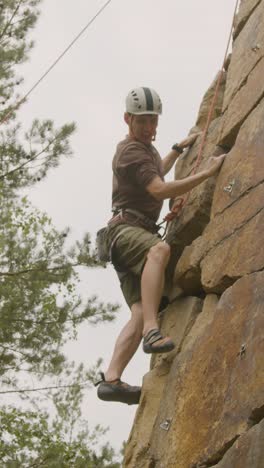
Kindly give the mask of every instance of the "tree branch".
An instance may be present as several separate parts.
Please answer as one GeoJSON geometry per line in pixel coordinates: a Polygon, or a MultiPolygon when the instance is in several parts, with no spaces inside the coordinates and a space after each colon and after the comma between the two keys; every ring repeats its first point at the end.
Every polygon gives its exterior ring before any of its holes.
{"type": "Polygon", "coordinates": [[[44,457],[42,460],[38,459],[32,464],[27,466],[26,468],[38,468],[42,466],[44,466],[44,465],[49,458],[50,457],[44,457]]]}
{"type": "Polygon", "coordinates": [[[49,149],[49,148],[60,136],[60,134],[59,134],[45,147],[38,153],[31,158],[26,161],[19,166],[5,173],[0,176],[0,180],[3,179],[8,176],[21,169],[28,164],[33,161],[39,156],[49,149]]]}
{"type": "Polygon", "coordinates": [[[0,42],[1,40],[4,36],[8,28],[11,24],[18,11],[23,0],[20,0],[17,5],[17,6],[13,12],[13,14],[12,14],[10,19],[7,23],[2,32],[1,34],[0,32],[0,42]]]}
{"type": "Polygon", "coordinates": [[[15,353],[21,354],[21,355],[25,357],[23,358],[28,358],[28,355],[27,354],[15,349],[11,348],[7,346],[5,346],[1,344],[0,343],[0,347],[5,351],[11,351],[15,353]]]}

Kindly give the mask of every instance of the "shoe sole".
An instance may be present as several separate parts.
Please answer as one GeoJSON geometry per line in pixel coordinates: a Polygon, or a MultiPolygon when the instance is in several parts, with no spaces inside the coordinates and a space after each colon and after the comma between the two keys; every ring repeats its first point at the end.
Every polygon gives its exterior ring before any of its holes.
{"type": "Polygon", "coordinates": [[[106,401],[125,403],[129,405],[138,404],[140,399],[141,393],[142,392],[134,392],[126,393],[108,390],[105,389],[105,390],[98,388],[97,394],[99,399],[106,401]]]}
{"type": "Polygon", "coordinates": [[[143,350],[146,354],[150,354],[165,353],[172,351],[175,347],[174,343],[168,343],[168,344],[158,347],[159,346],[147,345],[143,345],[143,350]]]}

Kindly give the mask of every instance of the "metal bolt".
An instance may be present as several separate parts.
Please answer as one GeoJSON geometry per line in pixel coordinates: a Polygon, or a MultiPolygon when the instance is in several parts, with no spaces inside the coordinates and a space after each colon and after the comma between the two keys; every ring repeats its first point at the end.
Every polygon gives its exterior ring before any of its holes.
{"type": "Polygon", "coordinates": [[[225,186],[223,190],[226,192],[231,194],[233,189],[234,183],[235,185],[235,180],[233,180],[228,184],[230,185],[225,186]]]}
{"type": "Polygon", "coordinates": [[[244,342],[241,346],[240,350],[238,354],[239,355],[241,359],[245,356],[246,352],[246,345],[244,342]]]}
{"type": "Polygon", "coordinates": [[[256,52],[260,49],[260,45],[258,44],[254,45],[256,46],[252,46],[251,50],[254,52],[256,52]]]}
{"type": "Polygon", "coordinates": [[[160,428],[166,431],[168,431],[170,428],[172,420],[172,418],[167,418],[164,422],[160,424],[160,428]]]}

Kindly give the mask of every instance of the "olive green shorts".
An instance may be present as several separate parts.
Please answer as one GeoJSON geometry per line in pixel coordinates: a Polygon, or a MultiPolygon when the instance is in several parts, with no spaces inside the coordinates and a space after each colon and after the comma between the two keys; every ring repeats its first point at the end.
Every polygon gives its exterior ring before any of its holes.
{"type": "Polygon", "coordinates": [[[128,306],[130,307],[135,303],[141,301],[141,274],[147,258],[147,255],[151,247],[162,241],[161,237],[146,230],[140,227],[130,226],[124,224],[111,227],[109,230],[108,241],[110,246],[112,241],[120,231],[125,230],[120,235],[115,243],[112,253],[112,262],[119,277],[121,289],[128,306]]]}

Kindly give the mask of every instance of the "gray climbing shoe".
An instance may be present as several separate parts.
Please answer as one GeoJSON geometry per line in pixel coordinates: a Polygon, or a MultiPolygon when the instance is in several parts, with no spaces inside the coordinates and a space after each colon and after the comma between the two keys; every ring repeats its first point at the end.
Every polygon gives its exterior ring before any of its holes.
{"type": "Polygon", "coordinates": [[[112,381],[106,381],[104,374],[100,371],[101,380],[94,384],[98,387],[97,394],[99,399],[106,401],[118,402],[125,403],[129,405],[138,404],[140,399],[141,391],[141,387],[135,386],[131,386],[127,383],[123,382],[119,379],[112,381]]]}
{"type": "Polygon", "coordinates": [[[143,340],[143,351],[148,354],[153,353],[165,353],[170,351],[174,349],[175,345],[172,340],[167,337],[163,337],[160,332],[159,329],[151,329],[145,336],[143,340]],[[157,341],[161,341],[159,345],[154,343],[159,342],[157,341]]]}

